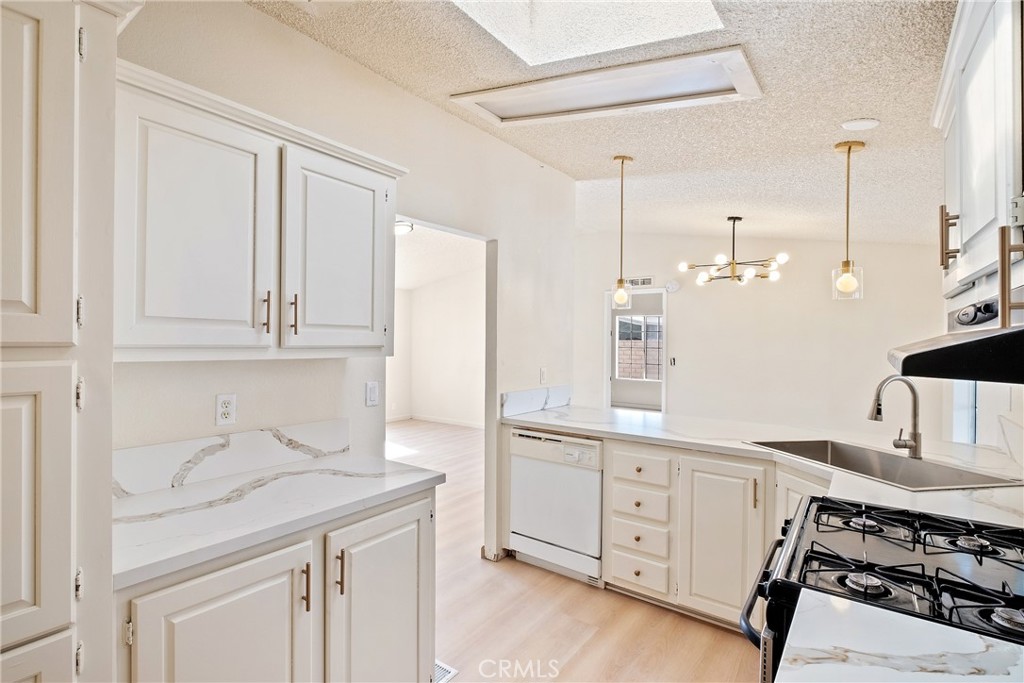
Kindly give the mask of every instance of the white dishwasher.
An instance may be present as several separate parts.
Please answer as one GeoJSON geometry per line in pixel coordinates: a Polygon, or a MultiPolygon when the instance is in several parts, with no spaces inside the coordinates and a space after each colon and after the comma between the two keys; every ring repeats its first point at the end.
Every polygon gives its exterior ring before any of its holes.
{"type": "Polygon", "coordinates": [[[591,440],[514,428],[511,433],[510,460],[510,548],[525,559],[533,558],[597,581],[601,575],[602,462],[600,441],[591,440]]]}

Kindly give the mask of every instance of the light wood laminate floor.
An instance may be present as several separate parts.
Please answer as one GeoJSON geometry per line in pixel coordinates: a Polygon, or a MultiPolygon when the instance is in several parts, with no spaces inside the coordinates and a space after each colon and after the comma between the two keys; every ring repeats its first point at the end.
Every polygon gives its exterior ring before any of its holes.
{"type": "Polygon", "coordinates": [[[739,634],[608,590],[602,590],[510,558],[496,563],[479,558],[483,537],[483,430],[410,420],[387,425],[387,457],[447,473],[447,482],[437,490],[437,658],[460,671],[454,682],[528,680],[553,681],[756,681],[758,676],[758,651],[739,634]],[[510,662],[502,676],[502,659],[510,662]]]}

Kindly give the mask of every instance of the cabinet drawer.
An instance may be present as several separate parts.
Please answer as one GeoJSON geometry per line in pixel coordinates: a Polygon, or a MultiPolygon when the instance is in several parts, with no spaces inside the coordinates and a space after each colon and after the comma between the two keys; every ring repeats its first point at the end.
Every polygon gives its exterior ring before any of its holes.
{"type": "Polygon", "coordinates": [[[669,531],[650,526],[617,518],[612,518],[612,540],[614,544],[624,547],[644,552],[667,559],[669,555],[669,531]]]}
{"type": "Polygon", "coordinates": [[[614,456],[613,475],[617,478],[665,487],[670,486],[672,461],[670,458],[620,452],[616,452],[614,456]]]}
{"type": "Polygon", "coordinates": [[[614,511],[633,515],[660,522],[669,522],[669,494],[616,484],[613,488],[612,494],[614,511]]]}
{"type": "Polygon", "coordinates": [[[612,565],[613,583],[624,582],[638,585],[663,594],[668,594],[668,584],[669,568],[667,564],[638,557],[625,553],[613,551],[612,556],[612,565]]]}

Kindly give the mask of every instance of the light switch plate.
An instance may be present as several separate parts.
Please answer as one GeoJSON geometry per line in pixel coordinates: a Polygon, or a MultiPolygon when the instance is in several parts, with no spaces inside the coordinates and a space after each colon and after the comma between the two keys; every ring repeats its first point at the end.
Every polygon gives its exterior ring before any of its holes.
{"type": "Polygon", "coordinates": [[[366,407],[374,407],[378,406],[380,402],[379,389],[379,381],[368,381],[365,386],[365,403],[366,407]]]}

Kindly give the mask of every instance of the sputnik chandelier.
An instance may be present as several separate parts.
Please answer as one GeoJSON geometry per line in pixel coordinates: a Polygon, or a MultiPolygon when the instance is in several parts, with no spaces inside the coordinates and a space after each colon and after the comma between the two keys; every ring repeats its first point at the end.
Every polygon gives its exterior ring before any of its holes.
{"type": "Polygon", "coordinates": [[[789,260],[788,254],[780,253],[773,257],[752,260],[738,261],[736,257],[736,224],[743,217],[731,216],[726,219],[732,223],[732,245],[731,258],[722,253],[715,256],[714,263],[706,264],[691,264],[685,261],[678,264],[678,271],[683,272],[698,268],[708,268],[708,270],[700,272],[696,279],[696,284],[702,286],[707,283],[718,280],[728,280],[744,285],[752,279],[766,279],[770,281],[778,281],[781,276],[778,268],[789,260]]]}

